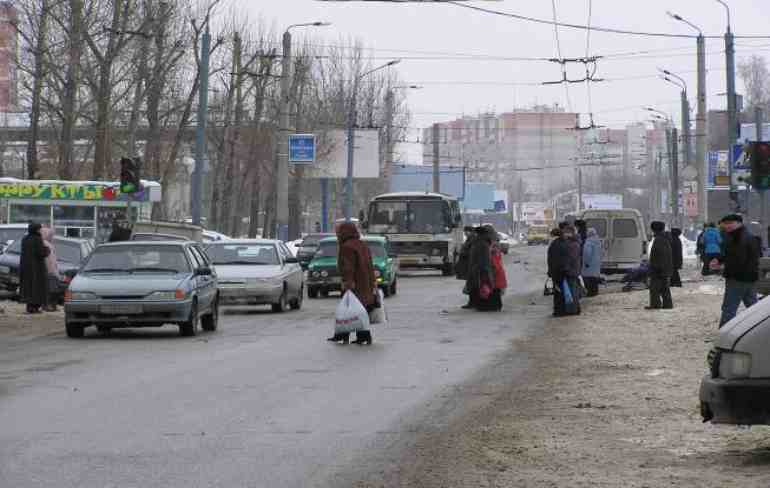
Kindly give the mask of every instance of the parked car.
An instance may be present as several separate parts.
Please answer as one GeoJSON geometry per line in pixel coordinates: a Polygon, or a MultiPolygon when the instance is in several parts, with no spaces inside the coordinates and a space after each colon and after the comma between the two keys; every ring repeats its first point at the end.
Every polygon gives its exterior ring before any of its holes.
{"type": "Polygon", "coordinates": [[[65,326],[68,337],[83,337],[85,327],[92,326],[103,332],[120,327],[158,327],[168,324],[178,325],[182,336],[195,336],[199,330],[214,331],[218,327],[219,302],[217,275],[205,253],[195,242],[138,242],[126,241],[106,244],[97,247],[65,292],[65,326]]]}
{"type": "Polygon", "coordinates": [[[530,246],[544,244],[548,244],[550,241],[550,227],[547,225],[530,225],[528,229],[527,236],[527,245],[530,246]]]}
{"type": "Polygon", "coordinates": [[[2,224],[0,227],[0,252],[2,252],[13,242],[22,238],[27,233],[28,224],[2,224]]]}
{"type": "Polygon", "coordinates": [[[587,228],[594,228],[602,242],[604,250],[601,268],[602,274],[616,274],[625,273],[639,266],[641,262],[649,256],[647,249],[649,240],[643,217],[637,209],[618,209],[614,210],[596,209],[587,209],[577,214],[577,218],[583,219],[586,223],[587,228]]]}
{"type": "Polygon", "coordinates": [[[296,258],[292,256],[285,243],[277,240],[257,239],[246,239],[242,240],[231,240],[212,243],[207,246],[206,251],[217,271],[219,278],[219,289],[222,305],[271,305],[274,312],[279,313],[292,309],[297,310],[301,308],[304,296],[304,274],[296,258]]]}
{"type": "Polygon", "coordinates": [[[331,233],[317,233],[305,236],[298,248],[296,256],[300,264],[305,271],[308,267],[318,249],[321,240],[335,235],[331,233]]]}
{"type": "Polygon", "coordinates": [[[227,240],[232,239],[228,236],[214,231],[206,230],[202,230],[202,240],[204,244],[212,242],[227,240]]]}
{"type": "MultiPolygon", "coordinates": [[[[308,268],[308,296],[315,299],[320,295],[326,298],[330,292],[341,292],[341,278],[339,273],[337,260],[338,252],[338,245],[336,236],[321,240],[318,250],[308,268]]],[[[386,238],[378,236],[364,236],[362,239],[369,249],[371,253],[378,285],[386,297],[397,294],[398,259],[393,255],[389,255],[387,242],[386,238]]]]}
{"type": "MultiPolygon", "coordinates": [[[[64,291],[77,272],[80,267],[92,252],[94,248],[91,241],[54,236],[54,241],[59,269],[61,276],[59,286],[60,291],[59,302],[63,299],[64,291]]],[[[13,294],[17,295],[19,284],[19,272],[21,253],[21,237],[12,243],[0,257],[0,287],[13,294]]]]}
{"type": "Polygon", "coordinates": [[[158,242],[170,241],[177,242],[185,242],[188,240],[186,237],[175,235],[170,234],[150,233],[136,233],[131,236],[131,241],[158,242]]]}
{"type": "Polygon", "coordinates": [[[762,425],[770,425],[770,359],[766,351],[770,339],[770,299],[764,298],[720,328],[715,346],[708,354],[709,373],[702,379],[700,390],[701,413],[704,421],[709,421],[716,424],[762,425]]]}

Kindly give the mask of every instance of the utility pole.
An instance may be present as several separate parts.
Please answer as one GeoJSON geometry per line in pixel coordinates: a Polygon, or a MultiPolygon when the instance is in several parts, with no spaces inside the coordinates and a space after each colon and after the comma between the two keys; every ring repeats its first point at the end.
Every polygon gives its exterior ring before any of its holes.
{"type": "Polygon", "coordinates": [[[683,167],[686,167],[692,164],[692,142],[690,120],[690,106],[686,91],[681,91],[682,105],[682,122],[683,162],[683,167]]]}
{"type": "Polygon", "coordinates": [[[389,88],[386,93],[385,98],[385,149],[383,171],[386,182],[388,182],[390,177],[390,171],[392,170],[393,158],[393,147],[392,134],[394,110],[394,92],[392,88],[389,88]]]}
{"type": "Polygon", "coordinates": [[[628,130],[626,130],[624,135],[622,153],[622,182],[623,188],[622,192],[623,204],[625,207],[626,203],[626,195],[628,187],[629,179],[628,177],[630,161],[630,154],[629,139],[628,130]]]}
{"type": "Polygon", "coordinates": [[[439,138],[440,128],[438,123],[434,123],[432,129],[433,158],[433,193],[440,193],[440,151],[439,138]]]}
{"type": "Polygon", "coordinates": [[[276,181],[276,235],[278,239],[284,241],[288,239],[289,199],[289,188],[288,153],[289,152],[288,141],[290,117],[290,88],[291,82],[292,40],[290,28],[283,33],[281,86],[279,116],[279,128],[280,134],[277,146],[276,163],[277,176],[276,181]]]}
{"type": "Polygon", "coordinates": [[[201,49],[201,62],[200,75],[199,98],[197,120],[195,154],[195,163],[191,187],[191,213],[193,224],[201,226],[201,216],[202,176],[205,162],[206,146],[206,126],[208,107],[208,103],[210,32],[208,20],[207,19],[205,30],[202,36],[201,49]]]}
{"type": "MultiPolygon", "coordinates": [[[[768,228],[766,190],[759,190],[760,206],[760,233],[763,244],[763,248],[768,245],[768,232],[765,232],[768,228]]],[[[763,114],[762,109],[758,104],[755,108],[755,116],[756,138],[756,142],[762,142],[763,128],[763,114]]]]}
{"type": "Polygon", "coordinates": [[[728,120],[728,148],[729,164],[728,169],[730,197],[733,198],[735,189],[733,179],[734,154],[732,149],[737,139],[737,109],[736,105],[737,99],[735,85],[735,61],[734,38],[728,19],[727,31],[725,35],[726,63],[727,74],[728,120]]]}
{"type": "Polygon", "coordinates": [[[695,165],[697,170],[698,180],[698,203],[699,215],[703,223],[708,222],[708,211],[707,192],[706,188],[708,171],[706,160],[707,137],[706,116],[706,76],[705,53],[705,38],[701,33],[697,39],[697,95],[696,136],[695,165]]]}
{"type": "Polygon", "coordinates": [[[346,201],[344,211],[345,221],[350,222],[352,218],[353,196],[353,182],[355,139],[355,132],[357,105],[356,101],[358,86],[358,79],[356,79],[351,97],[350,110],[348,116],[347,140],[348,148],[347,160],[346,195],[346,201]]]}
{"type": "Polygon", "coordinates": [[[679,195],[679,180],[678,157],[678,132],[676,127],[672,127],[671,132],[671,157],[670,161],[671,167],[671,200],[672,224],[679,226],[680,222],[679,195]]]}
{"type": "Polygon", "coordinates": [[[577,210],[579,213],[582,209],[583,184],[582,181],[582,167],[579,163],[577,167],[578,190],[578,195],[577,210]]]}

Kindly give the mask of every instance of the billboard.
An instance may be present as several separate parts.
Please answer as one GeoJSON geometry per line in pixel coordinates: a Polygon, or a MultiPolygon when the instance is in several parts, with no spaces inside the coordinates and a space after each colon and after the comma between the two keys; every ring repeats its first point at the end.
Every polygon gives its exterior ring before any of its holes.
{"type": "MultiPolygon", "coordinates": [[[[306,169],[305,176],[311,178],[343,178],[347,177],[348,151],[347,130],[338,129],[319,134],[316,140],[317,145],[316,152],[316,162],[313,166],[306,169]]],[[[380,178],[380,138],[378,129],[356,129],[355,134],[353,178],[380,178]]]]}
{"type": "Polygon", "coordinates": [[[553,220],[553,211],[551,207],[548,203],[540,202],[526,202],[521,204],[521,220],[527,223],[542,222],[553,220]]]}
{"type": "MultiPolygon", "coordinates": [[[[433,190],[433,167],[424,165],[392,165],[391,170],[389,190],[392,192],[405,192],[409,191],[430,192],[433,190]]],[[[442,193],[454,196],[462,200],[465,198],[465,167],[441,166],[439,175],[440,181],[440,191],[442,193]]]]}
{"type": "Polygon", "coordinates": [[[494,198],[496,189],[494,183],[467,183],[465,192],[464,209],[467,210],[495,210],[494,198]]]}
{"type": "Polygon", "coordinates": [[[598,209],[615,210],[623,208],[623,198],[622,194],[582,194],[582,209],[598,209]]]}

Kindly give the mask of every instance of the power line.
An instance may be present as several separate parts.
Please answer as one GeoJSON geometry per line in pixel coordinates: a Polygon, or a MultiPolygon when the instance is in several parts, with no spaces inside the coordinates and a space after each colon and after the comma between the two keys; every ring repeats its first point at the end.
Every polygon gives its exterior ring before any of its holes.
{"type": "MultiPolygon", "coordinates": [[[[464,4],[457,1],[450,0],[442,3],[447,3],[459,7],[499,16],[536,23],[576,29],[587,30],[590,28],[585,25],[575,24],[552,21],[516,14],[494,10],[487,8],[464,4]]],[[[693,39],[698,37],[691,34],[679,34],[641,31],[636,31],[604,27],[593,27],[592,30],[601,32],[628,35],[652,37],[679,38],[688,38],[693,39]]],[[[735,38],[750,39],[770,39],[770,36],[744,35],[746,36],[734,36],[735,38]]],[[[721,39],[724,35],[708,35],[704,38],[716,38],[721,39]]]]}
{"type": "MultiPolygon", "coordinates": [[[[559,34],[557,22],[557,15],[556,0],[552,0],[552,7],[554,22],[554,31],[555,39],[556,43],[557,55],[560,60],[563,59],[561,49],[560,39],[559,34]]],[[[570,112],[572,112],[572,106],[568,83],[564,83],[567,105],[570,112]]],[[[566,63],[562,62],[561,64],[562,76],[562,80],[567,80],[566,67],[566,63]]]]}

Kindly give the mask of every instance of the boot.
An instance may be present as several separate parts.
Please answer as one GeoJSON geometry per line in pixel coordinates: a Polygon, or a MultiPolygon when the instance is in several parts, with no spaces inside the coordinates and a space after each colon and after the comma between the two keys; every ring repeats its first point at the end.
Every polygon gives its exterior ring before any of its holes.
{"type": "Polygon", "coordinates": [[[356,333],[356,339],[353,343],[360,345],[372,345],[372,337],[370,331],[360,331],[356,333]]]}

